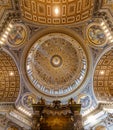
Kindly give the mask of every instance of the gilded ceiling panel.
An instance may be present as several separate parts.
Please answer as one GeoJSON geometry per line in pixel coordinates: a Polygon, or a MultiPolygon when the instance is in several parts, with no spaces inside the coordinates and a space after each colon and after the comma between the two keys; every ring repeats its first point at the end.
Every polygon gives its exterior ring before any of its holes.
{"type": "Polygon", "coordinates": [[[108,52],[102,56],[97,65],[95,70],[94,77],[94,82],[93,80],[94,86],[94,90],[96,97],[99,101],[110,101],[112,99],[113,95],[113,50],[112,50],[108,52]]]}
{"type": "Polygon", "coordinates": [[[19,93],[20,85],[20,79],[19,75],[18,70],[13,60],[9,55],[2,51],[0,53],[0,102],[14,102],[17,98],[19,93]]]}
{"type": "Polygon", "coordinates": [[[87,19],[91,18],[91,17],[93,10],[94,4],[94,0],[20,0],[20,7],[22,14],[23,18],[28,21],[36,23],[52,25],[71,24],[76,23],[87,20],[87,19]]]}

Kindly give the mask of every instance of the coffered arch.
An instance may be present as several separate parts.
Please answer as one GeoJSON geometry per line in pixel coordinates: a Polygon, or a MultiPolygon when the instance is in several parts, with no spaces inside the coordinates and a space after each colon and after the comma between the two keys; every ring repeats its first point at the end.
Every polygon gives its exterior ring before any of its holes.
{"type": "Polygon", "coordinates": [[[99,102],[110,101],[112,99],[113,95],[113,51],[112,49],[108,51],[100,58],[100,59],[97,64],[94,72],[93,82],[94,88],[94,92],[96,97],[99,102]]]}
{"type": "Polygon", "coordinates": [[[14,61],[10,55],[4,51],[2,50],[0,50],[0,102],[15,102],[18,96],[20,88],[20,78],[19,74],[18,69],[14,61]]]}

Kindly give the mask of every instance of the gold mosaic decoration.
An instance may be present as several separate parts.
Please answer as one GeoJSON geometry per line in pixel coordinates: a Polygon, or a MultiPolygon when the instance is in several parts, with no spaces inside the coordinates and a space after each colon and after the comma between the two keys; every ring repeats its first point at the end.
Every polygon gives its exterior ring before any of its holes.
{"type": "Polygon", "coordinates": [[[9,35],[8,36],[8,40],[9,46],[16,47],[17,47],[21,45],[25,42],[27,36],[27,32],[26,27],[22,24],[18,24],[20,23],[16,24],[15,24],[12,29],[9,35]]]}
{"type": "Polygon", "coordinates": [[[110,101],[113,96],[113,50],[112,50],[108,52],[102,56],[97,65],[95,70],[94,77],[94,82],[93,80],[94,86],[94,90],[96,97],[99,101],[110,101]]]}
{"type": "Polygon", "coordinates": [[[20,0],[20,6],[22,14],[22,17],[26,20],[36,23],[46,24],[50,25],[69,24],[76,23],[87,20],[92,17],[91,16],[93,11],[94,4],[94,0],[20,0]],[[57,15],[55,15],[54,11],[56,7],[59,11],[59,14],[57,15]]]}
{"type": "Polygon", "coordinates": [[[20,80],[18,70],[13,60],[9,55],[2,51],[0,51],[0,102],[14,102],[17,98],[19,93],[20,85],[20,80]]]}
{"type": "Polygon", "coordinates": [[[96,23],[92,23],[91,25],[90,23],[86,31],[87,39],[89,40],[90,44],[94,45],[95,46],[102,46],[106,44],[107,40],[107,39],[100,25],[96,23]]]}
{"type": "Polygon", "coordinates": [[[28,53],[28,55],[26,59],[26,69],[28,77],[33,86],[40,91],[49,95],[60,95],[67,94],[73,91],[80,85],[84,78],[86,74],[87,70],[87,58],[83,49],[79,43],[73,38],[65,34],[61,33],[52,33],[47,35],[46,35],[41,38],[38,40],[36,42],[31,48],[28,53]]]}
{"type": "Polygon", "coordinates": [[[26,92],[22,98],[22,105],[28,109],[28,110],[32,110],[32,104],[36,104],[36,98],[33,94],[27,93],[26,92]]]}

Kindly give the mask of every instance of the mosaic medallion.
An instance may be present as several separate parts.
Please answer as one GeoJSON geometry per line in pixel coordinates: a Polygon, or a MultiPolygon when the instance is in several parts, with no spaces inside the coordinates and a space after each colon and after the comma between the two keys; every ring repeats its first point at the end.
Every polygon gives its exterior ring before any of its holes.
{"type": "Polygon", "coordinates": [[[45,94],[52,95],[57,95],[59,96],[63,94],[67,94],[78,88],[78,87],[82,82],[86,74],[87,70],[87,58],[85,53],[83,49],[79,43],[73,38],[65,34],[61,33],[52,33],[42,37],[36,41],[29,51],[26,60],[26,69],[27,75],[32,85],[39,91],[45,94]]]}
{"type": "Polygon", "coordinates": [[[29,110],[33,109],[32,108],[32,104],[35,104],[36,102],[36,97],[33,95],[29,93],[28,93],[24,95],[22,99],[22,103],[24,107],[25,107],[29,110]]]}
{"type": "Polygon", "coordinates": [[[91,103],[91,97],[90,96],[85,94],[82,94],[78,96],[77,104],[78,103],[80,103],[82,105],[82,109],[88,109],[86,108],[90,107],[91,103]]]}
{"type": "Polygon", "coordinates": [[[106,37],[104,33],[99,24],[90,24],[87,30],[87,37],[90,43],[96,46],[100,46],[105,44],[106,42],[106,37]]]}
{"type": "Polygon", "coordinates": [[[12,29],[8,37],[8,42],[10,46],[17,47],[21,45],[25,42],[27,36],[27,32],[25,26],[22,24],[15,24],[12,29]]]}

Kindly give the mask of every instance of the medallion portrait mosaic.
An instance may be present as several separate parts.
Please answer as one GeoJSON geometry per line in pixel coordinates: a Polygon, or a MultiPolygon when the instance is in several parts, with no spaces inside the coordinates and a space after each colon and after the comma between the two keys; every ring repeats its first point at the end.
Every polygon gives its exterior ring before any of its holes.
{"type": "Polygon", "coordinates": [[[86,32],[87,37],[90,43],[95,46],[101,46],[105,45],[107,38],[106,40],[106,36],[103,31],[99,24],[94,23],[96,24],[92,23],[94,24],[89,24],[89,26],[86,32]]]}
{"type": "Polygon", "coordinates": [[[16,47],[22,45],[26,39],[27,35],[27,31],[24,25],[20,24],[15,24],[13,27],[13,28],[10,33],[8,37],[8,42],[10,46],[16,47]]]}

